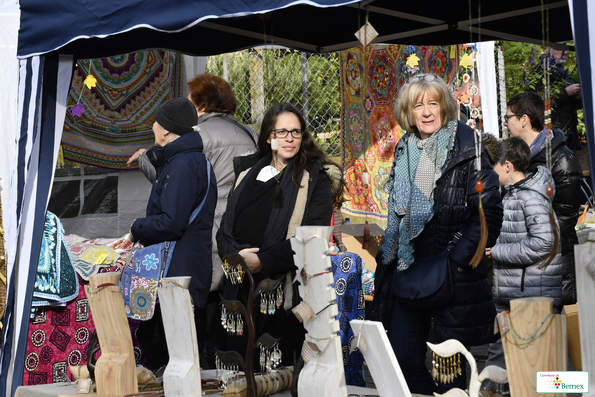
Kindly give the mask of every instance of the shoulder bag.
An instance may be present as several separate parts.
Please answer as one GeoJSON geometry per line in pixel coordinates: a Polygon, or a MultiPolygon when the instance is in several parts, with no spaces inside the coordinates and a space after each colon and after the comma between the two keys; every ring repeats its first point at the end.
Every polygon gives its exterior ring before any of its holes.
{"type": "Polygon", "coordinates": [[[462,235],[460,233],[456,233],[453,239],[442,253],[436,256],[427,258],[416,258],[414,262],[408,269],[401,271],[395,271],[393,278],[393,290],[396,298],[402,306],[412,309],[419,310],[434,310],[441,309],[448,306],[452,300],[453,296],[453,288],[450,263],[448,257],[452,249],[462,235]]]}
{"type": "MultiPolygon", "coordinates": [[[[137,249],[131,253],[129,260],[122,270],[119,286],[123,297],[126,313],[129,318],[146,321],[152,318],[157,300],[157,288],[161,279],[167,275],[176,241],[167,241],[137,249]]],[[[211,165],[207,159],[207,190],[202,201],[192,214],[188,222],[187,227],[193,222],[205,203],[209,192],[210,185],[211,165]]]]}

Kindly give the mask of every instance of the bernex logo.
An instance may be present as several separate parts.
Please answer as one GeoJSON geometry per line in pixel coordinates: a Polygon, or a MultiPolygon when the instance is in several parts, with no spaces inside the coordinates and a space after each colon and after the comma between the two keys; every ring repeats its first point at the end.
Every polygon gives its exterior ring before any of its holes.
{"type": "Polygon", "coordinates": [[[588,392],[589,385],[588,380],[588,371],[540,371],[536,373],[536,391],[539,393],[566,393],[570,392],[575,393],[584,393],[588,392]]]}

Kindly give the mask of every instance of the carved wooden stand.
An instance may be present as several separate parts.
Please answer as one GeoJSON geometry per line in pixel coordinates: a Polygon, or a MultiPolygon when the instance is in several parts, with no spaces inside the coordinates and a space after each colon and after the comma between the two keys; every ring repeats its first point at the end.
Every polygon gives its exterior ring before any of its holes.
{"type": "Polygon", "coordinates": [[[501,334],[506,364],[510,381],[510,389],[511,395],[516,397],[535,396],[552,396],[563,395],[551,393],[545,394],[536,392],[536,371],[566,371],[568,356],[566,315],[552,314],[553,308],[553,298],[532,297],[512,300],[510,303],[511,309],[506,319],[509,331],[501,334]],[[518,338],[531,338],[528,340],[522,340],[518,338]]]}
{"type": "Polygon", "coordinates": [[[332,227],[301,226],[297,228],[295,237],[291,239],[292,248],[295,253],[294,260],[298,269],[296,278],[301,282],[299,289],[300,296],[310,307],[315,314],[303,324],[308,332],[304,346],[307,360],[299,376],[298,383],[298,396],[309,396],[347,397],[345,381],[341,344],[338,336],[339,324],[336,318],[338,311],[335,301],[336,295],[332,287],[333,276],[330,271],[331,261],[327,254],[332,227]]]}
{"type": "Polygon", "coordinates": [[[201,381],[198,346],[193,308],[189,292],[187,289],[190,282],[190,277],[181,277],[177,278],[162,278],[161,286],[157,288],[162,309],[162,316],[169,354],[169,360],[163,376],[164,390],[169,397],[188,397],[201,394],[201,381]]]}
{"type": "Polygon", "coordinates": [[[138,392],[138,388],[132,339],[121,293],[117,285],[121,273],[101,273],[89,277],[89,285],[85,287],[86,292],[101,348],[102,353],[95,366],[95,374],[97,394],[102,395],[124,395],[138,392]]]}

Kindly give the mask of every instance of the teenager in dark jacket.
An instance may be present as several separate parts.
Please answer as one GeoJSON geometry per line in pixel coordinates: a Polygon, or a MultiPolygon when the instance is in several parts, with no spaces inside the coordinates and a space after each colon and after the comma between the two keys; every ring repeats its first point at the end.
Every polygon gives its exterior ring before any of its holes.
{"type": "Polygon", "coordinates": [[[438,389],[425,366],[426,341],[437,343],[453,338],[467,345],[479,345],[493,340],[493,325],[496,312],[492,300],[483,250],[480,246],[482,259],[475,269],[469,264],[478,250],[481,232],[478,194],[475,188],[478,177],[476,158],[480,157],[483,187],[482,204],[487,223],[488,245],[495,244],[502,221],[502,209],[497,174],[493,171],[486,152],[477,153],[475,142],[481,138],[468,126],[456,120],[457,105],[443,80],[432,74],[420,74],[412,77],[401,90],[396,106],[395,113],[400,126],[407,132],[398,143],[389,182],[386,188],[389,192],[388,222],[384,242],[377,255],[376,292],[374,299],[376,320],[383,321],[389,332],[389,338],[409,387],[412,393],[428,394],[454,387],[467,388],[465,370],[449,385],[439,384],[438,389]],[[435,257],[442,253],[456,236],[460,237],[448,257],[454,292],[453,300],[444,307],[424,310],[412,310],[403,305],[393,292],[393,278],[397,278],[401,272],[416,265],[416,259],[435,257]]]}
{"type": "MultiPolygon", "coordinates": [[[[276,338],[281,338],[280,346],[283,365],[294,365],[294,357],[300,357],[305,332],[302,324],[298,322],[290,309],[297,304],[299,297],[291,282],[296,273],[290,239],[295,235],[296,227],[305,225],[329,226],[333,215],[333,209],[341,205],[343,193],[342,172],[315,143],[300,112],[292,105],[286,103],[273,106],[264,116],[256,154],[233,159],[237,177],[217,237],[220,256],[224,259],[226,255],[241,254],[257,283],[266,278],[283,279],[284,290],[283,305],[272,315],[257,313],[256,328],[259,337],[264,331],[276,338]]],[[[236,299],[247,303],[247,281],[240,285],[226,281],[223,295],[227,299],[236,299]]],[[[242,336],[233,335],[228,338],[228,349],[234,350],[244,356],[246,351],[247,333],[242,336]]]]}
{"type": "MultiPolygon", "coordinates": [[[[195,107],[190,101],[184,98],[177,98],[167,102],[156,111],[153,129],[155,136],[156,146],[147,151],[147,156],[157,171],[157,175],[150,195],[145,218],[139,218],[132,224],[131,231],[134,240],[142,242],[145,246],[172,240],[176,241],[167,277],[191,276],[189,291],[193,301],[198,328],[200,321],[199,313],[206,303],[211,283],[211,237],[214,213],[217,200],[217,189],[215,176],[202,150],[202,139],[194,128],[198,119],[195,107]],[[189,226],[188,224],[192,213],[199,205],[205,199],[202,209],[189,226]],[[207,172],[210,172],[210,185],[208,181],[207,172]]],[[[137,334],[145,355],[156,368],[168,362],[163,352],[165,340],[157,336],[156,347],[148,342],[156,337],[155,330],[162,329],[160,312],[157,311],[151,320],[141,323],[137,334]]]]}
{"type": "Polygon", "coordinates": [[[560,228],[562,251],[562,304],[566,305],[576,303],[576,284],[574,264],[574,245],[578,244],[578,239],[575,229],[583,196],[581,186],[582,173],[578,159],[572,151],[566,146],[564,133],[558,129],[554,129],[551,134],[547,135],[544,126],[544,103],[541,97],[535,92],[525,92],[514,97],[509,101],[505,118],[505,124],[511,135],[522,138],[531,148],[531,161],[528,172],[535,172],[538,165],[547,166],[547,154],[546,139],[551,139],[551,173],[554,180],[556,191],[553,202],[553,208],[558,220],[560,228]]]}

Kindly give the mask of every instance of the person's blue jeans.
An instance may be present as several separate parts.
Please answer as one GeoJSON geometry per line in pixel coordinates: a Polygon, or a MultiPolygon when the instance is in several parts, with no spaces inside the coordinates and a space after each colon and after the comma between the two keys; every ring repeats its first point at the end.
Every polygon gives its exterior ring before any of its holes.
{"type": "MultiPolygon", "coordinates": [[[[462,376],[456,377],[453,383],[446,385],[441,384],[437,386],[426,366],[426,361],[427,344],[430,328],[430,316],[429,312],[410,310],[400,305],[397,299],[395,299],[391,319],[391,325],[389,339],[411,393],[431,395],[435,392],[443,393],[454,387],[467,389],[465,367],[463,367],[462,376]]],[[[463,358],[462,366],[465,362],[463,358]]]]}

